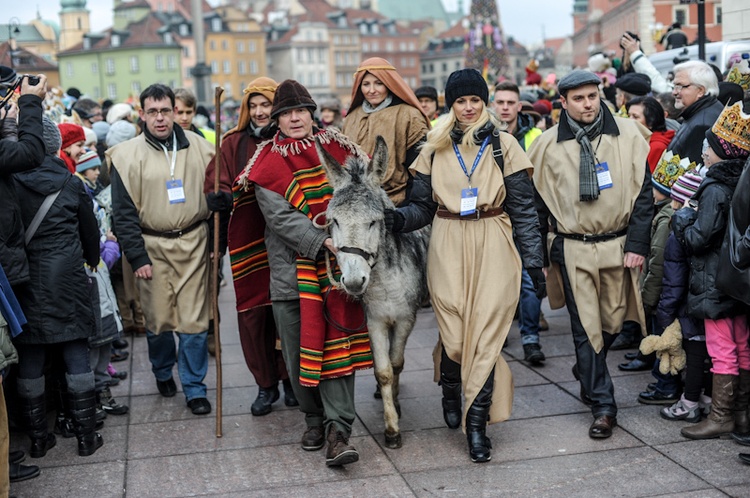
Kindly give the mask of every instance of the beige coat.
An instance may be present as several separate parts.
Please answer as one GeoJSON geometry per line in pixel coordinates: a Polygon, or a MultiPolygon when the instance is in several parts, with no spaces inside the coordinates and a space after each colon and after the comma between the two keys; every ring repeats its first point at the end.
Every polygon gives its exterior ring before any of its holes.
{"type": "Polygon", "coordinates": [[[341,132],[356,143],[367,153],[372,155],[375,147],[375,140],[377,136],[382,136],[388,146],[388,165],[382,184],[390,199],[398,206],[405,200],[407,183],[409,176],[405,163],[407,150],[424,138],[429,130],[424,116],[421,111],[407,104],[398,104],[369,114],[365,113],[362,106],[356,107],[346,118],[341,132]]]}
{"type": "MultiPolygon", "coordinates": [[[[490,411],[490,423],[502,422],[510,416],[513,399],[513,385],[511,372],[500,352],[510,329],[519,298],[521,279],[521,261],[514,243],[510,218],[507,214],[471,221],[434,218],[428,254],[428,285],[442,343],[449,358],[461,364],[461,377],[466,400],[463,418],[494,367],[494,389],[490,411]]],[[[434,200],[454,213],[460,213],[460,190],[468,187],[468,181],[451,147],[436,152],[432,162],[429,154],[422,153],[412,166],[413,170],[431,176],[434,200]]],[[[472,176],[472,186],[478,189],[478,209],[482,211],[502,206],[506,196],[504,178],[493,157],[490,144],[472,176]]],[[[508,133],[501,133],[505,177],[525,169],[531,172],[533,168],[517,141],[508,133]]],[[[458,146],[467,168],[471,168],[480,146],[458,146]]],[[[440,355],[436,354],[436,367],[438,371],[440,355]]]]}
{"type": "MultiPolygon", "coordinates": [[[[209,213],[203,192],[206,166],[214,154],[214,146],[195,133],[184,133],[191,145],[177,152],[175,179],[182,179],[186,203],[169,204],[166,183],[170,178],[170,166],[163,151],[156,149],[147,143],[144,134],[118,145],[107,152],[138,212],[141,227],[161,232],[183,229],[208,218],[209,213]]],[[[153,266],[153,280],[137,279],[147,329],[157,334],[166,331],[174,331],[191,334],[204,332],[208,329],[209,314],[208,286],[209,282],[208,228],[205,223],[200,227],[175,239],[143,234],[146,249],[153,266]]]]}
{"type": "MultiPolygon", "coordinates": [[[[643,184],[649,145],[647,139],[651,133],[631,119],[614,118],[620,132],[620,136],[602,135],[600,144],[595,143],[598,161],[607,161],[612,178],[613,187],[601,191],[598,200],[591,202],[579,202],[579,178],[580,146],[575,139],[558,142],[558,126],[549,129],[534,141],[528,152],[530,158],[535,167],[534,185],[557,223],[558,232],[577,234],[601,234],[617,232],[628,227],[630,216],[643,184]]],[[[623,267],[625,236],[616,239],[595,243],[564,239],[564,258],[574,297],[582,324],[597,354],[603,347],[602,330],[614,334],[620,331],[624,320],[638,321],[645,330],[645,321],[639,289],[639,269],[628,269],[623,267]]],[[[564,306],[565,302],[559,265],[552,264],[549,273],[547,287],[550,305],[554,309],[564,306]]],[[[555,238],[550,232],[548,244],[555,238]]]]}

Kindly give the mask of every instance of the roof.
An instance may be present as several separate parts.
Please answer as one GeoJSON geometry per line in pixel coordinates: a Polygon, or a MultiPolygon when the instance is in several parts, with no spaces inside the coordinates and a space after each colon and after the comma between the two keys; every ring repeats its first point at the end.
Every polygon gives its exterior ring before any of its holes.
{"type": "MultiPolygon", "coordinates": [[[[30,73],[35,74],[38,72],[48,70],[57,70],[58,66],[27,50],[22,47],[18,47],[14,52],[14,64],[11,65],[16,69],[18,73],[30,73]]],[[[0,44],[0,65],[11,67],[10,52],[10,45],[7,41],[0,44]]]]}
{"type": "MultiPolygon", "coordinates": [[[[112,35],[115,30],[111,28],[95,36],[89,36],[91,44],[87,51],[92,51],[105,50],[115,48],[119,49],[126,48],[137,48],[159,46],[172,46],[177,47],[178,43],[166,44],[162,35],[159,31],[164,25],[155,13],[151,12],[141,20],[130,24],[123,30],[116,31],[121,37],[120,43],[118,47],[112,47],[111,40],[112,35]]],[[[83,41],[67,50],[59,53],[58,55],[65,55],[83,51],[83,41]]]]}
{"type": "MultiPolygon", "coordinates": [[[[28,24],[20,24],[16,27],[19,29],[19,33],[12,33],[11,37],[19,43],[41,42],[46,41],[39,32],[35,26],[28,24]]],[[[11,31],[15,29],[16,25],[0,24],[0,41],[8,41],[9,26],[11,31]]]]}
{"type": "Polygon", "coordinates": [[[134,0],[132,1],[119,3],[121,4],[114,8],[114,11],[120,11],[127,10],[135,8],[147,8],[151,11],[151,5],[145,0],[134,0]]]}
{"type": "Polygon", "coordinates": [[[402,20],[436,19],[444,21],[448,23],[450,19],[446,12],[441,0],[379,0],[378,5],[378,11],[384,16],[391,19],[402,20]]]}
{"type": "Polygon", "coordinates": [[[552,49],[553,53],[557,53],[561,47],[569,38],[567,37],[561,37],[559,38],[550,38],[544,40],[544,44],[545,48],[552,49]]]}

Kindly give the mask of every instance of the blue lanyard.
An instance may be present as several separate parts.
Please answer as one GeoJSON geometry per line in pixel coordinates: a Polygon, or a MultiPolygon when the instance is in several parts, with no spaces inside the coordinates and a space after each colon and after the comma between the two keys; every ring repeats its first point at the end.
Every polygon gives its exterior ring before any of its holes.
{"type": "Polygon", "coordinates": [[[474,161],[472,167],[471,172],[468,172],[465,163],[455,142],[452,144],[457,158],[460,165],[463,171],[467,177],[469,181],[469,186],[471,186],[471,177],[479,163],[484,152],[488,144],[490,139],[490,134],[484,140],[474,161]]]}

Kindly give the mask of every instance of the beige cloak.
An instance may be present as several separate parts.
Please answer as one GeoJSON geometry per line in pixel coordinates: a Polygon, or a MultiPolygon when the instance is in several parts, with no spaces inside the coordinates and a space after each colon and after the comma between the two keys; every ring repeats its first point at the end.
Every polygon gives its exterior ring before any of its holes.
{"type": "MultiPolygon", "coordinates": [[[[509,419],[513,400],[513,385],[511,372],[500,352],[510,329],[519,298],[521,279],[521,260],[514,244],[510,219],[506,213],[499,216],[484,218],[475,221],[434,218],[428,253],[428,285],[442,343],[449,358],[461,364],[461,377],[465,396],[464,417],[494,367],[494,388],[490,413],[490,424],[509,419]]],[[[468,187],[468,181],[451,147],[436,152],[432,162],[429,154],[421,153],[411,169],[431,176],[434,200],[455,214],[460,212],[461,190],[468,187]]],[[[501,207],[506,197],[504,178],[493,157],[490,143],[472,177],[472,186],[478,189],[478,210],[501,207]]],[[[533,167],[517,141],[508,133],[500,133],[504,158],[504,171],[506,176],[525,169],[531,173],[533,167]]],[[[466,167],[470,170],[480,147],[459,145],[466,167]]],[[[439,349],[435,367],[439,369],[439,349]]]]}
{"type": "MultiPolygon", "coordinates": [[[[594,143],[597,159],[608,164],[613,187],[601,190],[598,200],[590,202],[579,202],[579,178],[580,146],[575,139],[558,142],[558,126],[549,129],[533,142],[528,151],[529,158],[535,167],[534,182],[536,188],[557,223],[557,230],[562,233],[581,234],[599,234],[614,233],[627,228],[637,198],[643,184],[649,149],[648,138],[651,132],[633,120],[614,117],[620,136],[604,135],[594,143]]],[[[612,334],[619,333],[624,320],[637,321],[645,331],[645,320],[639,288],[639,268],[630,269],[623,267],[625,236],[593,244],[566,238],[563,243],[565,263],[581,322],[595,351],[600,352],[603,346],[602,330],[612,334]]],[[[552,263],[548,275],[547,290],[551,308],[556,309],[565,305],[565,301],[559,265],[552,263]]],[[[548,248],[555,236],[551,232],[548,238],[548,248]]]]}
{"type": "MultiPolygon", "coordinates": [[[[206,167],[214,153],[214,146],[195,133],[185,133],[190,147],[177,151],[174,179],[182,179],[186,202],[170,204],[165,183],[170,179],[170,165],[163,151],[148,144],[143,134],[129,141],[121,143],[107,152],[138,212],[142,228],[163,232],[185,229],[209,217],[209,212],[203,192],[206,167]]],[[[147,329],[157,334],[166,331],[194,334],[208,330],[209,314],[208,286],[209,282],[208,228],[205,224],[175,239],[143,234],[146,249],[153,266],[151,280],[137,279],[147,329]]]]}

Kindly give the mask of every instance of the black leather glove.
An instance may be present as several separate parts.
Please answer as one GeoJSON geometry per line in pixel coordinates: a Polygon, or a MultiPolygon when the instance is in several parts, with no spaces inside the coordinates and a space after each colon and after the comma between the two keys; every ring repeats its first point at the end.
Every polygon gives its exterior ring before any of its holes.
{"type": "Polygon", "coordinates": [[[403,228],[405,223],[405,219],[403,215],[396,209],[388,209],[388,208],[384,210],[384,218],[385,226],[386,230],[390,231],[394,233],[400,232],[403,228]]]}
{"type": "Polygon", "coordinates": [[[528,268],[527,271],[531,279],[538,299],[542,299],[546,294],[546,281],[544,273],[541,268],[528,268]]]}
{"type": "Polygon", "coordinates": [[[231,211],[233,204],[233,198],[231,193],[220,191],[217,193],[211,192],[206,195],[206,200],[209,210],[213,212],[231,211]]]}

